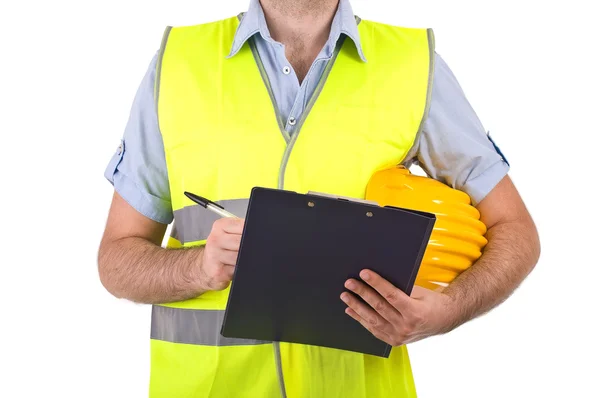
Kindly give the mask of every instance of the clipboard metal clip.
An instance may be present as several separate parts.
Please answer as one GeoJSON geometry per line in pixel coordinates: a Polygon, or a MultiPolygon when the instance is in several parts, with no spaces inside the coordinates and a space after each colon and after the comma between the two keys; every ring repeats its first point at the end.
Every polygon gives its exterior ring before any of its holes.
{"type": "Polygon", "coordinates": [[[319,196],[328,198],[341,200],[354,202],[372,205],[380,207],[379,206],[378,202],[361,199],[330,194],[319,192],[310,191],[306,194],[314,196],[319,196]]]}

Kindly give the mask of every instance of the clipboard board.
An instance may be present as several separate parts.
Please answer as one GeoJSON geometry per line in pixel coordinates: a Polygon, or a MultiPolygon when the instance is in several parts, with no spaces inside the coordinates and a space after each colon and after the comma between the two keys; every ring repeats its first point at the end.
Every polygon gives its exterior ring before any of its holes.
{"type": "Polygon", "coordinates": [[[345,291],[344,282],[351,277],[358,279],[359,272],[366,268],[371,269],[408,294],[412,291],[416,276],[435,222],[435,214],[354,201],[349,199],[265,188],[254,187],[251,194],[236,267],[231,285],[221,334],[225,337],[306,344],[345,350],[389,358],[391,346],[375,337],[361,325],[345,313],[346,304],[341,301],[340,294],[345,291]]]}

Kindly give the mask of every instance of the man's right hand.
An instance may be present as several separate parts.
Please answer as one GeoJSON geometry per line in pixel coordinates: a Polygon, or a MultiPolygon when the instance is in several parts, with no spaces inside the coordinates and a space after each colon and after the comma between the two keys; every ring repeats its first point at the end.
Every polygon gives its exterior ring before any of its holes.
{"type": "Polygon", "coordinates": [[[203,290],[222,290],[227,288],[232,279],[234,272],[234,268],[236,264],[244,225],[244,220],[235,218],[222,218],[214,222],[211,232],[208,237],[202,256],[202,260],[200,270],[203,283],[203,290]]]}
{"type": "Polygon", "coordinates": [[[161,246],[167,226],[142,215],[115,192],[104,235],[98,252],[98,269],[101,282],[106,289],[116,297],[147,304],[159,304],[177,302],[195,298],[209,290],[223,290],[228,286],[232,278],[241,240],[244,222],[242,219],[224,218],[215,222],[205,247],[194,247],[188,250],[167,248],[161,246]]]}

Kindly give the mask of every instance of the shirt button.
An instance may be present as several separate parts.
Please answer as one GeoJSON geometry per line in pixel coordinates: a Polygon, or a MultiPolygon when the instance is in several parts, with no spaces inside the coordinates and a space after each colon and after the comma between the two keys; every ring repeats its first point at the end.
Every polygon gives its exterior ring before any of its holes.
{"type": "Polygon", "coordinates": [[[294,117],[290,117],[288,120],[288,123],[292,126],[294,126],[296,123],[296,119],[294,117]]]}
{"type": "Polygon", "coordinates": [[[289,66],[287,66],[283,67],[283,70],[282,70],[285,75],[286,75],[290,74],[291,70],[289,66]]]}

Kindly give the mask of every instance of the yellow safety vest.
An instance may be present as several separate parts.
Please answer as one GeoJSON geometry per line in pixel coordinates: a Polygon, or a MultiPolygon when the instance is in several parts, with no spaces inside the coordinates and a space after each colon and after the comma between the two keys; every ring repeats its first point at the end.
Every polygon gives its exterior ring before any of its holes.
{"type": "MultiPolygon", "coordinates": [[[[168,28],[163,39],[157,70],[156,95],[159,125],[163,138],[175,221],[168,247],[203,245],[216,216],[184,197],[183,191],[190,191],[223,203],[227,209],[243,217],[251,190],[255,185],[305,193],[310,190],[358,198],[364,198],[367,183],[374,172],[401,163],[412,145],[428,110],[433,66],[433,36],[430,30],[402,28],[359,20],[359,32],[368,63],[363,63],[349,40],[341,40],[304,114],[297,119],[296,133],[290,136],[284,129],[262,64],[251,39],[233,58],[227,58],[239,20],[235,17],[217,22],[187,27],[168,28]]],[[[246,397],[335,398],[415,397],[416,393],[406,347],[395,347],[388,359],[316,346],[225,338],[219,333],[230,289],[206,293],[192,300],[152,306],[150,397],[246,397]]]]}

